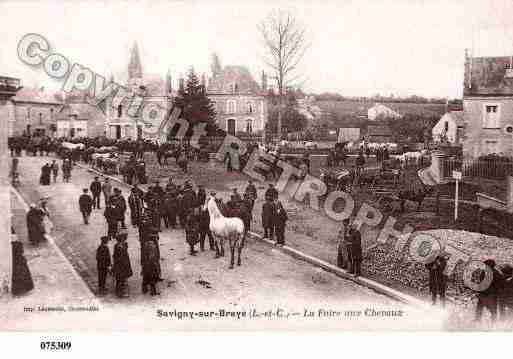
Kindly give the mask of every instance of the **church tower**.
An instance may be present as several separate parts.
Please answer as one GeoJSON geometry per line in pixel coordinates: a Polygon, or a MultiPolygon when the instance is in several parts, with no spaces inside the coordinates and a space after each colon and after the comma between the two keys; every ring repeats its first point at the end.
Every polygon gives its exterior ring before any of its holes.
{"type": "Polygon", "coordinates": [[[165,78],[165,96],[172,96],[172,90],[173,92],[172,86],[172,82],[171,71],[169,68],[165,78]]]}
{"type": "Polygon", "coordinates": [[[127,84],[132,90],[137,91],[139,87],[143,85],[142,80],[142,68],[140,60],[139,52],[138,47],[135,41],[130,53],[130,58],[128,66],[128,82],[127,84]]]}

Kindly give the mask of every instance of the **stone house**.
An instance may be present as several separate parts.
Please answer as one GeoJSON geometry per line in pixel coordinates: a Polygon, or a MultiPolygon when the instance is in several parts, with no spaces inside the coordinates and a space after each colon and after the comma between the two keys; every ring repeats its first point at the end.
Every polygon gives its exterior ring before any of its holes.
{"type": "Polygon", "coordinates": [[[466,54],[464,79],[463,104],[465,127],[465,137],[463,143],[463,154],[467,157],[477,157],[489,154],[501,154],[513,157],[513,57],[470,57],[466,54]]]}
{"type": "Polygon", "coordinates": [[[72,103],[66,104],[61,107],[56,115],[57,135],[59,137],[69,137],[73,138],[78,137],[99,137],[104,135],[106,116],[102,110],[97,106],[82,102],[80,103],[72,103]]]}
{"type": "Polygon", "coordinates": [[[24,133],[35,135],[55,136],[57,131],[56,122],[56,115],[63,103],[56,98],[51,94],[45,92],[43,88],[39,89],[28,87],[24,87],[6,103],[6,111],[8,114],[8,132],[9,136],[18,136],[24,133]]]}
{"type": "Polygon", "coordinates": [[[207,88],[207,96],[211,99],[214,104],[216,112],[216,120],[219,128],[233,135],[238,132],[253,133],[259,133],[263,132],[268,115],[268,105],[265,92],[267,88],[267,79],[265,73],[262,73],[262,86],[258,85],[251,75],[248,69],[242,66],[226,66],[211,75],[207,88]]]}

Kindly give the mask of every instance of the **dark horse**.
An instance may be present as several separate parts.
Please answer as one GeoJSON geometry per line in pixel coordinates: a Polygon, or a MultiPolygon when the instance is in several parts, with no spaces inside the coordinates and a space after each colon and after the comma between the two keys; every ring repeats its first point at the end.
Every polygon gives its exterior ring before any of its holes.
{"type": "Polygon", "coordinates": [[[417,203],[417,207],[416,211],[419,211],[425,197],[432,193],[434,189],[433,187],[424,186],[418,190],[411,190],[413,189],[400,191],[399,190],[398,197],[400,201],[401,208],[401,212],[405,212],[405,205],[406,201],[411,201],[417,203]]]}

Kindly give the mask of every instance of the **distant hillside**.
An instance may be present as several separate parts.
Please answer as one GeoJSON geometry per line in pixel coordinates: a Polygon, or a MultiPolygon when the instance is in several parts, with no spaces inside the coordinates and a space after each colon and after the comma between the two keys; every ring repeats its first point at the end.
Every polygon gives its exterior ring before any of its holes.
{"type": "MultiPolygon", "coordinates": [[[[328,116],[330,120],[330,127],[363,126],[367,125],[367,113],[368,109],[375,105],[375,101],[342,100],[344,101],[315,101],[315,105],[319,106],[328,116]]],[[[440,118],[445,112],[446,108],[445,104],[427,103],[423,103],[379,102],[402,115],[408,117],[419,117],[428,118],[435,117],[440,118]]]]}
{"type": "MultiPolygon", "coordinates": [[[[315,104],[319,106],[322,110],[334,113],[334,114],[342,116],[367,116],[368,109],[374,106],[375,102],[363,102],[348,100],[342,101],[316,101],[315,104]]],[[[403,115],[439,116],[443,115],[445,112],[445,104],[436,104],[428,103],[430,104],[416,103],[391,103],[383,102],[382,104],[403,115]]]]}

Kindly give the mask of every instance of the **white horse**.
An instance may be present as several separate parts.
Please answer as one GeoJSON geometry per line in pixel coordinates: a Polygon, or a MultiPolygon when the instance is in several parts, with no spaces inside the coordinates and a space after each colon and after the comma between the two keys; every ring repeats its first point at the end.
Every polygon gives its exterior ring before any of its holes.
{"type": "Polygon", "coordinates": [[[209,227],[216,241],[216,258],[224,255],[224,240],[228,239],[231,252],[230,270],[234,268],[235,249],[237,248],[238,252],[238,256],[237,265],[241,266],[241,254],[244,243],[244,236],[245,234],[243,221],[239,218],[235,217],[224,217],[218,207],[214,196],[210,196],[206,201],[205,206],[209,210],[210,222],[209,227]]]}

